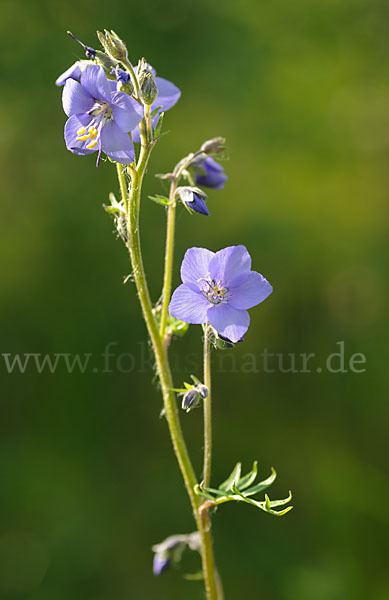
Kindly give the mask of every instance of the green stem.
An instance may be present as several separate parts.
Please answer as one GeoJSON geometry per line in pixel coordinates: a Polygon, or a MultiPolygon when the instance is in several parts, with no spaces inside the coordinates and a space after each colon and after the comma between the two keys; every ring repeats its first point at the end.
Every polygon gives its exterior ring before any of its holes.
{"type": "Polygon", "coordinates": [[[165,251],[164,278],[162,294],[162,304],[160,326],[160,335],[164,339],[171,292],[172,272],[174,252],[175,219],[176,217],[176,200],[175,198],[177,187],[184,171],[189,166],[193,159],[201,153],[200,151],[190,155],[177,165],[173,173],[174,177],[170,186],[169,199],[169,204],[167,222],[166,242],[165,251]]]}
{"type": "Polygon", "coordinates": [[[209,390],[208,395],[203,401],[204,423],[204,460],[203,481],[205,486],[209,487],[210,482],[212,458],[212,415],[211,392],[211,350],[209,338],[209,325],[207,324],[204,331],[204,364],[203,381],[205,385],[209,390]]]}
{"type": "Polygon", "coordinates": [[[211,521],[209,511],[213,506],[213,502],[206,500],[199,509],[200,525],[199,529],[202,543],[202,559],[203,571],[207,596],[207,600],[222,600],[218,592],[218,587],[220,590],[220,582],[217,581],[217,570],[216,572],[213,550],[211,527],[211,521]]]}
{"type": "Polygon", "coordinates": [[[130,253],[133,273],[142,310],[155,355],[158,373],[162,389],[165,413],[173,446],[191,504],[201,539],[201,550],[207,600],[218,600],[216,572],[213,554],[209,505],[214,503],[205,503],[195,494],[194,489],[197,481],[184,439],[177,408],[172,377],[163,338],[160,334],[154,314],[143,265],[140,242],[139,229],[139,211],[141,188],[152,146],[147,144],[145,133],[141,131],[142,139],[142,146],[136,170],[132,172],[131,184],[129,194],[127,193],[122,166],[117,166],[120,187],[125,204],[128,208],[127,218],[128,246],[130,253]]]}
{"type": "Polygon", "coordinates": [[[174,251],[175,218],[176,212],[176,204],[174,200],[175,187],[172,183],[169,197],[173,202],[168,209],[167,226],[166,241],[165,256],[164,279],[162,297],[162,305],[160,327],[160,334],[163,339],[165,337],[165,333],[171,290],[172,274],[172,270],[174,251]]]}
{"type": "MultiPolygon", "coordinates": [[[[127,222],[128,234],[128,245],[130,253],[133,273],[144,317],[156,359],[158,372],[161,382],[165,412],[175,453],[183,476],[187,492],[190,498],[193,510],[196,518],[199,501],[194,492],[194,487],[197,481],[188,453],[179,420],[174,391],[172,393],[173,383],[167,357],[153,312],[152,305],[144,270],[140,246],[139,225],[139,202],[142,183],[150,152],[146,147],[140,156],[136,174],[132,176],[131,187],[128,202],[128,218],[127,222]]],[[[122,176],[121,167],[118,167],[120,185],[122,189],[122,176]]]]}
{"type": "Polygon", "coordinates": [[[136,76],[132,65],[130,61],[128,60],[122,60],[122,63],[130,75],[133,86],[136,93],[136,97],[140,102],[140,89],[138,80],[136,76]]]}

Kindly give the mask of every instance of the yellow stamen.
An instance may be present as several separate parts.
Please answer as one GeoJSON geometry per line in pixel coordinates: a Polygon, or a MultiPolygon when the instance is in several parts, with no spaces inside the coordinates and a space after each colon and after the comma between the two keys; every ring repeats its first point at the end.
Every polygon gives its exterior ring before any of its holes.
{"type": "Polygon", "coordinates": [[[88,149],[92,149],[97,145],[98,141],[97,139],[95,140],[94,140],[85,147],[88,149]]]}
{"type": "Polygon", "coordinates": [[[77,135],[79,136],[85,134],[86,132],[86,128],[84,127],[80,127],[77,131],[77,135]]]}
{"type": "Polygon", "coordinates": [[[98,134],[98,133],[95,127],[93,127],[93,126],[89,128],[89,135],[91,138],[95,138],[98,134]]]}
{"type": "Polygon", "coordinates": [[[77,137],[77,140],[82,141],[84,141],[88,139],[89,137],[89,136],[87,133],[86,135],[80,136],[77,137]]]}

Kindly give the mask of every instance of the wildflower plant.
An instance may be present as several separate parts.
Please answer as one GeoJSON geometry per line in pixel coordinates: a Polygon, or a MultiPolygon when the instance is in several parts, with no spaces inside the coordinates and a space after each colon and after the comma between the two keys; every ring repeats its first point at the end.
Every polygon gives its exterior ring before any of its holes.
{"type": "Polygon", "coordinates": [[[171,294],[176,213],[183,206],[193,215],[209,216],[206,193],[202,188],[222,189],[228,179],[218,159],[225,153],[225,140],[220,137],[208,140],[196,151],[182,158],[169,173],[156,176],[171,183],[169,196],[158,194],[149,198],[163,207],[167,215],[164,273],[161,298],[154,304],[151,299],[142,258],[139,230],[142,185],[151,153],[161,137],[164,115],[180,98],[181,92],[173,83],[156,76],[156,72],[143,57],[135,67],[130,60],[126,46],[114,31],[97,32],[102,51],[87,46],[70,34],[83,48],[86,59],[79,60],[58,77],[56,84],[63,87],[62,102],[67,118],[64,135],[67,149],[77,155],[97,154],[97,167],[104,155],[116,169],[120,191],[119,201],[112,192],[105,210],[113,216],[118,234],[128,249],[138,296],[154,355],[164,403],[163,414],[167,422],[173,447],[192,508],[196,529],[194,533],[170,535],[154,547],[153,573],[160,576],[172,565],[178,566],[184,550],[199,552],[203,569],[197,578],[203,579],[208,600],[224,600],[222,582],[215,565],[211,526],[212,513],[222,504],[231,501],[247,503],[271,515],[282,516],[290,510],[291,493],[283,500],[271,500],[265,492],[277,478],[275,470],[264,480],[257,482],[258,468],[256,461],[248,473],[242,475],[240,462],[236,465],[226,480],[217,486],[211,483],[212,449],[212,421],[211,352],[232,347],[243,340],[250,323],[248,310],[261,303],[272,293],[272,287],[265,277],[251,268],[251,257],[244,245],[230,246],[216,252],[196,247],[187,249],[181,265],[182,284],[171,294]],[[204,350],[204,370],[202,375],[191,375],[192,382],[175,388],[170,368],[168,350],[175,338],[186,334],[189,324],[200,324],[204,350]],[[179,407],[187,413],[202,407],[204,414],[204,462],[202,476],[195,473],[180,424],[179,407]]]}

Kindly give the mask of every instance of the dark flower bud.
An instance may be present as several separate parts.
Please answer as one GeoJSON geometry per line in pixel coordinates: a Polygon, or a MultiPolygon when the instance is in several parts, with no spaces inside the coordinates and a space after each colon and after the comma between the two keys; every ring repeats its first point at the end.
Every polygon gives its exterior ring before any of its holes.
{"type": "Polygon", "coordinates": [[[118,65],[110,72],[115,76],[117,83],[117,91],[121,91],[131,95],[134,93],[134,86],[133,86],[130,74],[126,71],[122,69],[118,65]]]}
{"type": "Polygon", "coordinates": [[[208,387],[203,384],[198,384],[197,387],[197,389],[203,399],[207,398],[209,394],[209,392],[208,387]]]}
{"type": "Polygon", "coordinates": [[[149,72],[144,75],[141,79],[140,88],[140,94],[141,98],[146,105],[152,105],[156,99],[158,95],[158,90],[156,84],[155,77],[153,73],[149,72]]]}
{"type": "Polygon", "coordinates": [[[201,146],[200,150],[205,154],[210,155],[219,153],[224,151],[226,147],[226,139],[222,137],[217,137],[210,140],[208,140],[201,146]]]}
{"type": "Polygon", "coordinates": [[[182,402],[182,409],[187,411],[185,412],[189,412],[193,409],[199,406],[200,402],[200,395],[199,391],[195,388],[191,388],[193,389],[190,389],[184,394],[182,402]]]}
{"type": "Polygon", "coordinates": [[[157,552],[154,556],[153,563],[153,572],[155,576],[159,576],[160,575],[169,569],[171,564],[171,559],[168,554],[164,552],[160,553],[157,552]]]}
{"type": "Polygon", "coordinates": [[[104,30],[104,34],[101,32],[97,31],[97,35],[99,40],[105,51],[113,60],[124,61],[128,61],[128,54],[127,49],[124,43],[114,31],[104,30]]]}
{"type": "Polygon", "coordinates": [[[178,197],[179,197],[186,208],[191,212],[196,212],[208,216],[209,212],[207,206],[205,202],[206,194],[200,188],[187,186],[189,187],[179,187],[176,192],[178,197]]]}
{"type": "Polygon", "coordinates": [[[192,161],[190,166],[195,170],[195,181],[197,185],[199,185],[216,189],[222,189],[228,178],[225,174],[222,166],[210,156],[203,154],[198,156],[192,161]]]}

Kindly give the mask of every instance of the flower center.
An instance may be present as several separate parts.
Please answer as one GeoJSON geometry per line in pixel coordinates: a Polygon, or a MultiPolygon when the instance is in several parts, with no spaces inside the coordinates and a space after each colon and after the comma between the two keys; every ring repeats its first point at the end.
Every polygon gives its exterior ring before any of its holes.
{"type": "Polygon", "coordinates": [[[77,131],[77,141],[84,141],[87,149],[93,150],[98,144],[102,128],[106,122],[112,119],[112,111],[110,106],[108,103],[95,100],[95,103],[89,112],[87,113],[94,117],[88,127],[80,127],[77,131]]]}
{"type": "Polygon", "coordinates": [[[84,127],[80,127],[77,131],[77,140],[81,141],[85,141],[90,140],[90,142],[86,144],[86,148],[91,149],[96,148],[98,141],[98,136],[99,132],[94,125],[90,125],[88,129],[84,127]]]}
{"type": "Polygon", "coordinates": [[[207,278],[203,278],[198,281],[204,282],[201,288],[202,293],[208,301],[212,304],[217,305],[221,303],[227,303],[229,295],[228,292],[228,288],[224,287],[222,283],[214,279],[212,279],[208,276],[207,278]]]}

